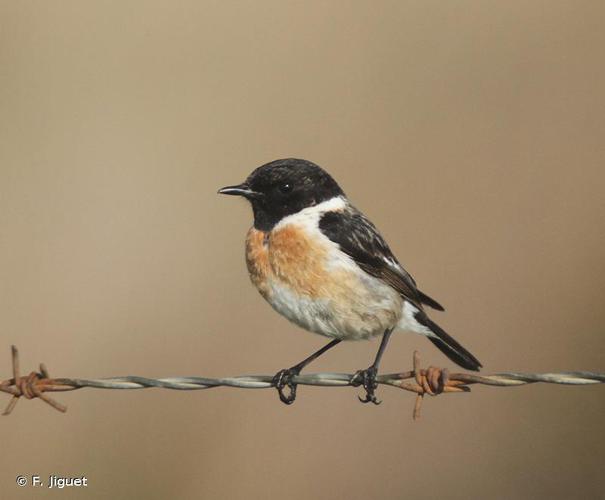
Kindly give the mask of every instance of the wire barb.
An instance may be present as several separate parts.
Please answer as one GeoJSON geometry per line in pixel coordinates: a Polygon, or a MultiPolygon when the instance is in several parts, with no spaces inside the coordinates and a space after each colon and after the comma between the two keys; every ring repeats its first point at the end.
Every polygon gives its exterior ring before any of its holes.
{"type": "Polygon", "coordinates": [[[417,421],[420,417],[421,406],[425,395],[435,396],[447,392],[470,392],[470,388],[461,381],[451,379],[448,368],[442,369],[432,366],[425,370],[420,368],[420,357],[418,351],[414,351],[413,358],[413,378],[415,383],[402,381],[400,387],[417,393],[413,413],[413,419],[417,421]]]}
{"type": "MultiPolygon", "coordinates": [[[[12,364],[13,378],[0,382],[0,391],[13,395],[2,415],[7,415],[12,412],[20,397],[28,399],[39,398],[57,410],[63,412],[67,410],[66,406],[49,397],[45,392],[56,392],[77,390],[85,387],[103,389],[142,389],[151,387],[175,390],[198,390],[219,387],[233,387],[249,389],[275,388],[276,383],[273,375],[256,375],[216,378],[196,377],[177,377],[154,379],[137,376],[132,376],[97,379],[51,378],[44,364],[40,364],[39,372],[32,372],[26,376],[20,376],[19,355],[17,348],[12,345],[12,364]]],[[[393,386],[416,394],[413,417],[416,421],[420,416],[421,408],[425,395],[435,396],[444,393],[470,392],[470,385],[477,384],[500,387],[512,387],[536,383],[549,383],[569,385],[605,384],[605,373],[597,373],[584,371],[557,373],[529,374],[510,372],[484,376],[465,373],[451,373],[446,369],[442,369],[431,366],[426,369],[420,368],[420,355],[415,351],[413,357],[413,369],[407,372],[377,375],[376,384],[393,386]]],[[[306,373],[293,376],[290,382],[295,385],[334,387],[356,387],[355,374],[333,373],[306,373]]]]}
{"type": "Polygon", "coordinates": [[[9,415],[15,407],[20,397],[24,397],[27,399],[39,398],[57,410],[65,413],[67,409],[64,405],[44,394],[44,390],[48,390],[48,382],[51,381],[48,371],[45,365],[41,363],[39,367],[40,372],[32,372],[26,376],[20,376],[19,353],[15,345],[11,347],[12,360],[13,378],[0,383],[0,391],[12,394],[12,397],[9,402],[2,415],[9,415]]]}

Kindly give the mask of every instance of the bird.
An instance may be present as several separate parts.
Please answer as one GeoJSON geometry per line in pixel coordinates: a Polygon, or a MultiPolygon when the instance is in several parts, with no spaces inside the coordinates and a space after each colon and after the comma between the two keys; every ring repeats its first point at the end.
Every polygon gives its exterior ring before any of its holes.
{"type": "Polygon", "coordinates": [[[220,188],[218,194],[240,196],[251,202],[254,221],[245,239],[245,257],[250,279],[261,295],[276,311],[301,328],[331,339],[329,343],[299,363],[276,373],[273,383],[283,404],[292,404],[296,398],[296,384],[292,381],[306,366],[343,340],[359,340],[382,336],[374,361],[367,369],[357,371],[352,378],[352,386],[363,386],[366,392],[361,402],[378,404],[376,379],[380,362],[392,333],[396,330],[409,331],[426,337],[453,362],[468,370],[478,371],[482,366],[478,359],[428,317],[425,306],[438,311],[445,311],[441,304],[418,289],[416,281],[401,265],[374,224],[350,202],[345,193],[328,172],[311,161],[295,158],[287,158],[269,162],[255,169],[243,183],[220,188]]]}

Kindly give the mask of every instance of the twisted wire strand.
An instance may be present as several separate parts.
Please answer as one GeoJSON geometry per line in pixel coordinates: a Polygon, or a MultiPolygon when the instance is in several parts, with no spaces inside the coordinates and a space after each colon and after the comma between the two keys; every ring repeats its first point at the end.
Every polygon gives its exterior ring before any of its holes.
{"type": "MultiPolygon", "coordinates": [[[[198,390],[219,387],[234,387],[248,389],[264,389],[274,387],[272,375],[247,375],[241,376],[216,378],[198,377],[173,377],[156,379],[138,376],[127,376],[98,379],[64,378],[58,378],[52,379],[57,386],[67,386],[58,390],[73,390],[87,387],[105,389],[142,389],[151,387],[176,390],[198,390]]],[[[479,384],[504,387],[518,386],[541,382],[553,384],[576,385],[587,385],[605,383],[605,374],[583,371],[570,372],[534,374],[507,372],[484,376],[480,376],[463,373],[454,373],[449,376],[450,380],[455,380],[463,382],[468,385],[473,384],[479,384]]],[[[350,386],[353,374],[328,372],[302,374],[294,377],[293,382],[298,385],[333,387],[350,386]]],[[[399,386],[399,381],[413,377],[413,372],[377,375],[376,383],[385,385],[399,386]]]]}
{"type": "MultiPolygon", "coordinates": [[[[60,411],[65,412],[67,408],[44,393],[70,391],[86,388],[129,390],[151,388],[158,388],[174,390],[200,390],[218,387],[232,387],[246,389],[260,389],[275,388],[274,375],[249,375],[217,378],[199,377],[195,376],[185,377],[151,378],[136,376],[127,376],[96,379],[74,378],[51,378],[44,364],[40,364],[40,371],[20,377],[18,349],[12,345],[13,378],[0,382],[0,391],[13,395],[3,414],[10,415],[20,397],[28,399],[38,398],[60,411]]],[[[507,372],[490,375],[478,375],[466,373],[451,373],[446,369],[432,367],[421,369],[419,354],[414,351],[413,362],[413,370],[400,373],[383,374],[376,377],[376,383],[395,387],[416,393],[416,400],[413,413],[414,419],[419,418],[423,397],[427,394],[433,396],[443,393],[460,392],[470,392],[470,385],[477,384],[498,387],[511,387],[537,383],[572,385],[589,385],[605,383],[605,373],[582,371],[534,374],[511,372],[507,372]]],[[[355,381],[355,374],[341,373],[305,373],[293,377],[292,384],[297,385],[332,387],[359,386],[355,381]]]]}

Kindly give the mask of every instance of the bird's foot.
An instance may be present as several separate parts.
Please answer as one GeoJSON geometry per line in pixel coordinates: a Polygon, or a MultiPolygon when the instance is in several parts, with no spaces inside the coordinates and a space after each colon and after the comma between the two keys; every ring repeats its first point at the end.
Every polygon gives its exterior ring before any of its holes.
{"type": "Polygon", "coordinates": [[[292,381],[293,377],[300,373],[300,369],[294,368],[282,369],[272,378],[272,383],[277,390],[280,399],[284,404],[289,405],[295,401],[296,397],[297,385],[292,381]],[[287,394],[284,390],[287,386],[289,390],[287,394]]]}
{"type": "Polygon", "coordinates": [[[375,391],[378,385],[376,382],[377,370],[373,365],[367,369],[357,371],[351,380],[351,384],[356,387],[362,385],[367,393],[364,398],[357,396],[362,403],[368,403],[370,402],[376,405],[378,405],[382,402],[376,398],[375,391]]]}

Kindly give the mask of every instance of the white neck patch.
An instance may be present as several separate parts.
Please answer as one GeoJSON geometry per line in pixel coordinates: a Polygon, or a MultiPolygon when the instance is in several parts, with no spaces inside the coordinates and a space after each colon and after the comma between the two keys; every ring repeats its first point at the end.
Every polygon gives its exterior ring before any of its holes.
{"type": "Polygon", "coordinates": [[[283,218],[273,229],[274,230],[280,229],[289,224],[304,225],[309,225],[316,227],[319,220],[324,213],[332,211],[339,211],[344,210],[347,205],[347,200],[342,196],[337,196],[313,206],[305,208],[294,214],[289,215],[283,218]]]}

